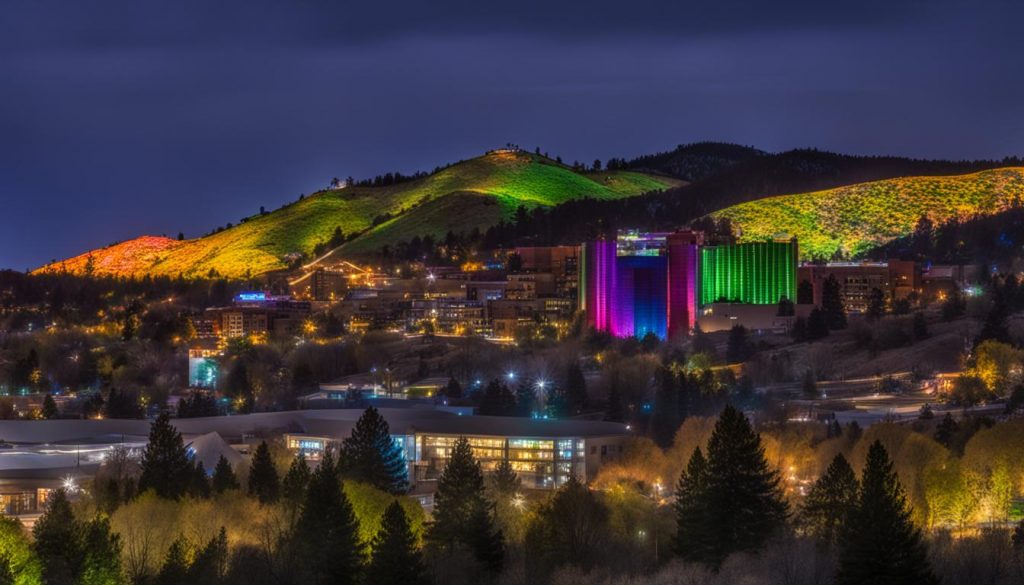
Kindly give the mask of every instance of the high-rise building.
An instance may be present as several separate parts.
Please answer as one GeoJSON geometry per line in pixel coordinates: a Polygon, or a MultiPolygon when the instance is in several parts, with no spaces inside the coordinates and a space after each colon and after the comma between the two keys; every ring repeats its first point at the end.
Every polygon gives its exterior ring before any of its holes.
{"type": "Polygon", "coordinates": [[[753,304],[776,304],[783,297],[792,301],[796,299],[796,274],[798,253],[796,239],[770,242],[753,242],[702,247],[700,251],[700,302],[702,306],[718,302],[733,302],[753,304]]]}
{"type": "Polygon", "coordinates": [[[580,267],[580,307],[586,314],[588,323],[596,329],[621,337],[633,336],[642,337],[651,332],[663,339],[687,332],[692,328],[696,314],[698,249],[703,235],[689,230],[672,233],[644,233],[629,231],[621,232],[616,240],[600,240],[584,244],[580,267]]]}

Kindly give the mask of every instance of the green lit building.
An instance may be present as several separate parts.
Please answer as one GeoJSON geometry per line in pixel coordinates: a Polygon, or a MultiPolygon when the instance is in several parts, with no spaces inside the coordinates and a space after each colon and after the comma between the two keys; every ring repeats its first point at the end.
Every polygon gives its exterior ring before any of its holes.
{"type": "Polygon", "coordinates": [[[796,276],[798,252],[796,239],[767,242],[755,242],[702,247],[700,251],[699,277],[700,305],[704,306],[718,302],[734,302],[754,304],[776,304],[783,297],[794,301],[796,297],[796,276]]]}

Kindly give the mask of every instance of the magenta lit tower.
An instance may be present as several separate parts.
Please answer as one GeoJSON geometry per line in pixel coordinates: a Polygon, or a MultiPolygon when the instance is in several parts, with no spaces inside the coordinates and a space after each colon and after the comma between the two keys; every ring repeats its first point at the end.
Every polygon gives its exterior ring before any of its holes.
{"type": "Polygon", "coordinates": [[[613,306],[617,288],[617,262],[616,239],[588,242],[583,245],[583,260],[580,264],[579,295],[580,307],[585,313],[588,324],[598,330],[613,332],[614,306],[613,306]]]}
{"type": "Polygon", "coordinates": [[[587,323],[597,330],[607,332],[619,337],[655,335],[663,339],[684,335],[695,326],[698,295],[697,283],[699,249],[703,242],[703,233],[686,230],[669,233],[644,233],[632,230],[621,232],[615,240],[603,239],[584,244],[579,279],[579,305],[586,315],[587,323]]]}
{"type": "Polygon", "coordinates": [[[668,235],[667,240],[669,269],[668,288],[668,337],[673,338],[693,330],[696,324],[699,249],[703,242],[703,233],[690,230],[681,230],[668,235]]]}

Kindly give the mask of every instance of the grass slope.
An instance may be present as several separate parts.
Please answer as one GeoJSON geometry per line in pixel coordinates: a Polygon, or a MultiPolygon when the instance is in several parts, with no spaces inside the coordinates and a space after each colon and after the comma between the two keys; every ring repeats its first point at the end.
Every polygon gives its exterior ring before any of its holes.
{"type": "Polygon", "coordinates": [[[91,255],[95,274],[114,274],[122,276],[165,275],[205,276],[212,269],[224,276],[243,277],[286,267],[285,256],[298,252],[310,255],[316,243],[328,240],[337,226],[347,234],[362,234],[345,246],[354,252],[367,252],[412,236],[484,228],[513,213],[516,206],[550,206],[584,196],[600,199],[614,199],[679,185],[680,181],[628,171],[581,173],[543,157],[522,152],[498,151],[448,167],[422,179],[385,187],[353,187],[335,191],[323,191],[269,213],[248,218],[245,222],[214,234],[184,242],[170,241],[156,245],[149,236],[94,251],[39,269],[83,273],[91,255]],[[394,218],[374,227],[374,218],[388,213],[394,218]],[[138,248],[145,249],[146,253],[133,253],[138,248]],[[459,193],[450,203],[443,201],[459,193]]]}
{"type": "Polygon", "coordinates": [[[742,241],[764,240],[780,234],[797,236],[802,258],[831,258],[838,250],[846,255],[855,255],[911,232],[921,216],[927,216],[938,225],[954,218],[963,219],[1000,212],[1024,201],[1024,166],[984,171],[967,175],[936,177],[913,177],[883,180],[814,192],[765,198],[729,207],[710,214],[712,218],[729,220],[742,241]]]}

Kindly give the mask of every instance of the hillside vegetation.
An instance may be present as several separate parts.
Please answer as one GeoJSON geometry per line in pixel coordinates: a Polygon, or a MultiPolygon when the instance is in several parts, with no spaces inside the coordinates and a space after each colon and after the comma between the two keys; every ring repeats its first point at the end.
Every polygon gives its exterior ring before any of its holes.
{"type": "Polygon", "coordinates": [[[250,217],[242,223],[204,237],[182,241],[147,236],[86,253],[39,269],[139,277],[147,274],[194,277],[216,274],[229,277],[245,277],[288,267],[288,258],[302,254],[310,258],[316,245],[329,239],[337,227],[350,239],[341,252],[371,251],[416,235],[442,236],[449,230],[468,231],[478,227],[482,229],[512,215],[517,207],[553,206],[582,196],[598,200],[612,200],[679,185],[682,181],[631,171],[580,173],[544,157],[517,151],[498,151],[450,166],[426,177],[384,187],[358,186],[319,192],[271,212],[250,217]]]}
{"type": "Polygon", "coordinates": [[[796,236],[799,241],[801,258],[831,258],[836,255],[853,256],[900,237],[910,234],[921,217],[926,216],[937,226],[953,219],[962,220],[997,213],[1019,205],[1024,197],[1024,166],[983,171],[967,175],[936,177],[913,177],[883,180],[813,192],[771,197],[738,204],[710,214],[715,220],[728,219],[741,241],[764,240],[780,234],[796,236]]]}

